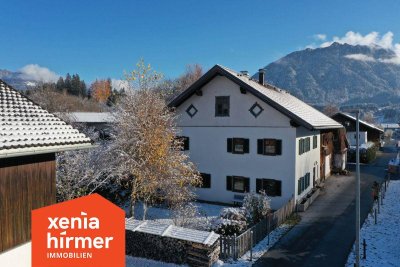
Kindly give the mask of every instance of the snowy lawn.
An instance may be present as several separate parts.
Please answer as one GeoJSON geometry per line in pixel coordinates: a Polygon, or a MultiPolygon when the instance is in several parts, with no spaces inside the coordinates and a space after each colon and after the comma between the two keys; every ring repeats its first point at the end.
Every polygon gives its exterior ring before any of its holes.
{"type": "MultiPolygon", "coordinates": [[[[226,266],[227,267],[243,267],[250,266],[259,258],[281,238],[292,226],[284,224],[279,227],[270,233],[270,243],[268,246],[268,237],[259,242],[253,249],[253,259],[250,263],[250,252],[248,252],[244,255],[236,262],[224,262],[220,260],[214,264],[214,267],[226,266]]],[[[141,266],[167,267],[186,266],[184,265],[179,265],[168,263],[161,262],[147,259],[139,258],[128,256],[126,256],[126,267],[141,266]]]]}
{"type": "MultiPolygon", "coordinates": [[[[198,215],[195,219],[196,221],[195,225],[197,226],[193,228],[200,230],[209,230],[210,224],[211,219],[217,218],[223,208],[227,208],[228,206],[208,204],[206,203],[192,202],[197,207],[198,211],[198,215]]],[[[166,208],[158,207],[150,207],[148,210],[146,220],[154,220],[162,223],[173,224],[171,210],[166,208]]],[[[134,213],[135,219],[142,220],[143,216],[143,208],[141,203],[138,203],[135,207],[134,213]]]]}
{"type": "MultiPolygon", "coordinates": [[[[364,267],[374,267],[378,266],[382,267],[391,266],[400,266],[400,252],[399,248],[400,244],[399,240],[400,234],[400,225],[399,221],[400,217],[400,181],[396,180],[390,182],[387,192],[378,216],[377,224],[375,226],[373,214],[369,215],[362,227],[360,235],[361,244],[360,245],[361,254],[360,265],[364,267]],[[367,246],[367,258],[363,260],[362,243],[365,238],[367,246]]],[[[348,258],[346,266],[352,267],[355,261],[355,249],[353,245],[353,249],[348,258]]],[[[375,205],[374,208],[378,208],[375,205]]]]}

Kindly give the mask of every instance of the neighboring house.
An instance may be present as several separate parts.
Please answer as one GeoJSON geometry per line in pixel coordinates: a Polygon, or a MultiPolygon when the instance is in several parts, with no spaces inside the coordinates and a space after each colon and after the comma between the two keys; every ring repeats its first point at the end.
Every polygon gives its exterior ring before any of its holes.
{"type": "Polygon", "coordinates": [[[182,131],[181,135],[185,142],[183,149],[187,150],[191,159],[197,166],[203,177],[203,186],[196,191],[200,200],[212,201],[231,204],[242,200],[245,192],[265,190],[272,199],[272,208],[277,209],[293,197],[298,200],[304,196],[320,181],[320,130],[343,128],[340,124],[285,91],[264,83],[264,71],[259,71],[259,81],[254,81],[245,73],[238,73],[222,66],[216,65],[170,103],[170,107],[175,107],[179,117],[178,125],[182,131]]]}
{"type": "Polygon", "coordinates": [[[384,130],[384,131],[391,130],[393,131],[400,130],[400,124],[398,123],[382,123],[381,126],[384,130]]]}
{"type": "Polygon", "coordinates": [[[66,118],[70,121],[75,125],[79,127],[87,127],[92,128],[99,133],[99,139],[110,139],[112,130],[112,125],[114,122],[114,118],[110,112],[71,112],[69,113],[63,113],[59,114],[62,118],[66,118]]]}
{"type": "MultiPolygon", "coordinates": [[[[384,132],[382,129],[374,125],[361,120],[359,120],[359,126],[360,136],[359,134],[360,145],[365,144],[369,142],[373,142],[379,147],[381,143],[382,136],[384,132]]],[[[347,138],[351,146],[356,146],[356,117],[350,115],[345,113],[340,112],[332,116],[332,118],[341,124],[346,128],[347,134],[347,138]]]]}
{"type": "Polygon", "coordinates": [[[0,80],[0,252],[7,250],[30,240],[31,234],[31,210],[54,204],[56,200],[56,168],[55,153],[62,151],[87,148],[92,146],[90,139],[54,115],[46,111],[0,80]]]}

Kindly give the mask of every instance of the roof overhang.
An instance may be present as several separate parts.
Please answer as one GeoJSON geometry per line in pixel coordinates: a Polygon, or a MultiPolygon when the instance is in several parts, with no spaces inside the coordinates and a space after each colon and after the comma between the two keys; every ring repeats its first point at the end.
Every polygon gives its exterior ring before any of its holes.
{"type": "Polygon", "coordinates": [[[94,148],[98,146],[99,145],[91,144],[77,144],[73,145],[63,145],[59,146],[43,147],[24,148],[18,149],[11,149],[0,151],[0,159],[3,158],[19,157],[26,156],[42,154],[55,153],[73,150],[86,149],[94,148]]]}

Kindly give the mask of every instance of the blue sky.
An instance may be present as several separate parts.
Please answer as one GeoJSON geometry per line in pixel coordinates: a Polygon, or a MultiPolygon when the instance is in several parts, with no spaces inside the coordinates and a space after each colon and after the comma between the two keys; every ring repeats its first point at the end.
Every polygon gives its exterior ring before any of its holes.
{"type": "Polygon", "coordinates": [[[139,59],[143,58],[157,70],[172,78],[177,76],[183,72],[187,64],[198,63],[207,69],[218,63],[239,70],[248,70],[252,73],[271,62],[293,51],[301,49],[313,43],[317,47],[324,40],[316,40],[315,34],[325,34],[327,42],[335,36],[342,37],[349,31],[359,32],[362,36],[374,31],[383,35],[389,31],[393,33],[393,43],[400,43],[400,1],[320,1],[287,1],[283,0],[271,1],[239,1],[235,0],[225,1],[210,0],[154,1],[131,1],[48,0],[22,1],[2,1],[0,24],[2,39],[0,53],[0,69],[17,70],[28,64],[36,64],[48,68],[58,74],[78,73],[88,82],[98,78],[110,77],[118,79],[123,77],[123,70],[132,70],[139,59]]]}

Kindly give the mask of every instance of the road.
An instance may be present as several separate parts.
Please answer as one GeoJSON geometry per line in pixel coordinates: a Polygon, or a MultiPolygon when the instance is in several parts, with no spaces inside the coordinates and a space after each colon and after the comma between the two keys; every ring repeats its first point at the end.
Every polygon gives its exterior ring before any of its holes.
{"type": "MultiPolygon", "coordinates": [[[[318,266],[331,267],[343,267],[347,260],[348,255],[355,240],[355,165],[349,165],[348,168],[352,174],[351,176],[338,176],[334,175],[327,179],[324,189],[321,194],[308,210],[303,213],[299,213],[302,218],[299,224],[294,227],[271,249],[258,260],[253,266],[271,266],[276,267],[281,266],[288,267],[292,266],[301,267],[301,266],[308,267],[318,266]]],[[[373,181],[383,181],[388,160],[395,157],[394,149],[385,147],[383,152],[379,152],[376,160],[371,164],[361,166],[361,221],[363,222],[368,214],[372,205],[371,188],[373,181]]]]}

